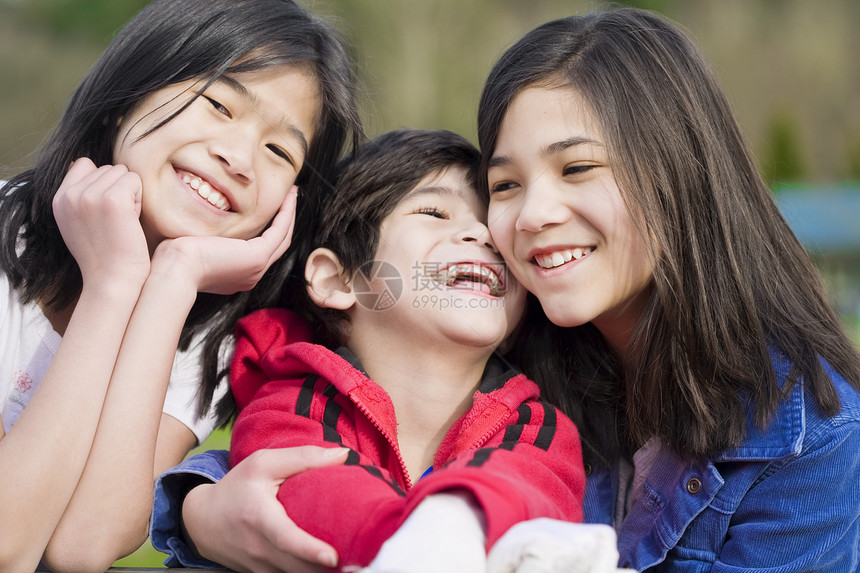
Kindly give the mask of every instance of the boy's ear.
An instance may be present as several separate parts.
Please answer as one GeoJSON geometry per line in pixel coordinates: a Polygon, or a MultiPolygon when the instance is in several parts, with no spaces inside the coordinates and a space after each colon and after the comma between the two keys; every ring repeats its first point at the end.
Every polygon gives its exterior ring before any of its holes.
{"type": "Polygon", "coordinates": [[[345,278],[343,268],[337,255],[328,248],[317,248],[308,257],[305,270],[305,279],[308,284],[307,289],[308,294],[313,303],[320,307],[341,310],[346,310],[352,307],[356,301],[351,285],[345,278]]]}

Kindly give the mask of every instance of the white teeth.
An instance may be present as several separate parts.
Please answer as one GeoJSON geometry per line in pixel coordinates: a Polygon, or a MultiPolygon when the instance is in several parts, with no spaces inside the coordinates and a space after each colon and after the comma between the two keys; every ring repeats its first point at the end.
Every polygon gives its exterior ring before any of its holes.
{"type": "Polygon", "coordinates": [[[459,280],[469,280],[473,282],[479,282],[488,286],[491,295],[496,296],[501,296],[503,292],[502,286],[498,276],[493,271],[486,267],[480,265],[466,264],[461,264],[457,265],[453,265],[441,271],[437,276],[437,280],[448,286],[452,286],[459,280]]]}
{"type": "Polygon", "coordinates": [[[576,248],[545,254],[536,255],[533,260],[542,268],[548,269],[558,267],[572,260],[579,260],[594,251],[592,247],[576,247],[576,248]]]}
{"type": "Polygon", "coordinates": [[[200,197],[204,199],[212,205],[223,211],[229,210],[230,204],[224,195],[215,189],[208,183],[200,178],[186,173],[181,179],[190,187],[196,191],[200,197]]]}

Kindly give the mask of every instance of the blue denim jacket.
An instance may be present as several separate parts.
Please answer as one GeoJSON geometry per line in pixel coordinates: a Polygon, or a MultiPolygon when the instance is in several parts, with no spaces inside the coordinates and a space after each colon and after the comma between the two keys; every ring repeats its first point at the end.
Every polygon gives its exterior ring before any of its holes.
{"type": "MultiPolygon", "coordinates": [[[[639,498],[619,530],[620,565],[641,571],[682,573],[755,571],[773,573],[822,571],[843,573],[860,571],[860,396],[846,381],[828,368],[842,402],[842,410],[832,418],[823,417],[815,401],[799,383],[783,402],[764,432],[750,423],[746,438],[740,445],[699,464],[690,464],[666,447],[659,452],[639,498]]],[[[171,556],[164,563],[169,566],[205,567],[213,565],[194,556],[183,541],[179,526],[182,500],[189,489],[203,480],[215,481],[227,473],[227,452],[205,452],[164,473],[157,482],[151,533],[153,546],[171,556]]],[[[585,521],[613,524],[618,485],[618,471],[604,469],[589,476],[584,503],[585,521]]],[[[774,366],[780,381],[786,377],[791,364],[774,355],[774,366]]]]}
{"type": "Polygon", "coordinates": [[[224,450],[210,450],[189,458],[179,465],[163,473],[158,479],[155,486],[153,510],[150,528],[151,543],[155,549],[168,555],[164,562],[166,567],[191,567],[206,568],[219,567],[219,565],[196,556],[184,539],[181,529],[181,506],[188,491],[201,483],[216,482],[226,474],[229,468],[228,452],[224,450]]]}
{"type": "MultiPolygon", "coordinates": [[[[860,571],[860,395],[841,377],[825,365],[842,400],[842,410],[832,418],[823,417],[813,397],[798,383],[763,432],[749,422],[746,439],[738,446],[700,463],[689,464],[668,448],[662,448],[655,459],[640,496],[619,529],[620,565],[643,571],[681,573],[755,571],[773,573],[824,571],[841,573],[860,571]]],[[[607,470],[593,473],[588,479],[584,508],[586,521],[614,524],[618,471],[607,470]]],[[[780,386],[791,366],[784,358],[773,356],[780,386]]]]}

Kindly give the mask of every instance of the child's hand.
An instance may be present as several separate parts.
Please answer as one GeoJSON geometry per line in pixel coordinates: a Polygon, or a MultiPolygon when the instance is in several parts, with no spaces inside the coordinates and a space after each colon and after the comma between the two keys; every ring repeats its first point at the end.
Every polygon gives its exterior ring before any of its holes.
{"type": "Polygon", "coordinates": [[[572,523],[542,518],[516,524],[499,539],[488,554],[487,573],[614,573],[622,570],[616,569],[619,557],[616,545],[616,532],[608,525],[572,523]]]}
{"type": "Polygon", "coordinates": [[[198,291],[219,294],[231,294],[252,289],[272,264],[285,252],[290,245],[295,219],[297,188],[293,186],[270,225],[260,236],[248,240],[218,237],[184,237],[163,241],[156,250],[152,264],[164,262],[176,271],[185,272],[198,291]]]}
{"type": "Polygon", "coordinates": [[[53,212],[64,241],[77,262],[86,285],[88,281],[106,281],[109,277],[126,276],[142,284],[149,272],[150,262],[146,240],[139,221],[142,189],[140,178],[122,165],[106,165],[97,168],[89,158],[80,158],[73,163],[53,199],[53,212]]]}
{"type": "Polygon", "coordinates": [[[449,493],[431,494],[419,504],[390,539],[386,541],[372,563],[360,572],[366,573],[484,573],[486,564],[484,522],[483,513],[472,500],[470,494],[449,493]]]}

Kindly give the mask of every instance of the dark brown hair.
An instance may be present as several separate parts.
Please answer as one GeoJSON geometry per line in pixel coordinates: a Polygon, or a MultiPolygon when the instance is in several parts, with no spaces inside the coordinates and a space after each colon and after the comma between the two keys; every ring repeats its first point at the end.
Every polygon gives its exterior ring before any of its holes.
{"type": "MultiPolygon", "coordinates": [[[[357,144],[363,135],[356,102],[357,86],[353,61],[340,34],[330,25],[292,0],[157,0],[149,4],[119,32],[74,93],[57,127],[39,154],[35,167],[11,179],[0,191],[0,267],[24,301],[40,300],[53,310],[63,309],[76,300],[82,287],[78,266],[64,243],[53,216],[52,200],[72,161],[87,156],[98,165],[111,164],[119,120],[148,95],[164,87],[193,78],[213,82],[220,77],[284,65],[302,66],[315,77],[323,101],[305,163],[296,180],[302,189],[293,242],[287,254],[275,262],[253,290],[229,296],[200,293],[181,334],[180,348],[187,348],[195,335],[206,333],[199,410],[204,413],[211,404],[217,383],[227,372],[218,372],[218,354],[231,339],[236,319],[255,309],[279,303],[282,285],[306,239],[312,236],[319,207],[332,190],[328,177],[344,151],[357,144]]],[[[226,421],[236,409],[229,391],[219,405],[220,421],[226,421]]]]}

